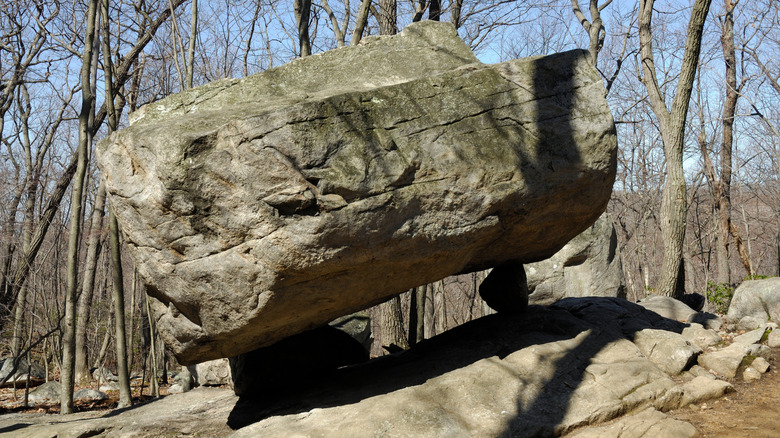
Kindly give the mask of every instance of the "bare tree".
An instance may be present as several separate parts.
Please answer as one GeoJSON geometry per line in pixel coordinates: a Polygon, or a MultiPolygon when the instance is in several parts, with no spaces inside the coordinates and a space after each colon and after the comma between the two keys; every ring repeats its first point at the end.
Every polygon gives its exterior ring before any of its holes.
{"type": "MultiPolygon", "coordinates": [[[[117,220],[112,209],[110,210],[109,219],[111,263],[113,276],[112,287],[114,305],[117,372],[119,381],[120,397],[118,406],[120,408],[132,406],[132,398],[127,360],[124,294],[124,282],[120,246],[119,230],[117,220]]],[[[109,16],[108,0],[102,0],[101,5],[104,76],[105,101],[108,115],[108,131],[109,135],[117,129],[119,116],[114,105],[115,95],[113,87],[113,71],[112,52],[110,47],[109,16]]],[[[191,65],[188,64],[188,82],[192,82],[191,65]]],[[[198,6],[194,6],[193,16],[196,17],[198,6]]],[[[195,24],[197,19],[193,18],[195,24]]],[[[195,5],[198,0],[194,0],[195,5]]],[[[193,29],[197,26],[193,24],[193,29]]],[[[191,55],[188,59],[192,59],[191,55]]]]}
{"type": "Polygon", "coordinates": [[[299,56],[303,57],[311,55],[311,42],[309,30],[309,25],[311,13],[311,0],[294,0],[294,11],[298,30],[299,52],[299,56]]]}
{"type": "Polygon", "coordinates": [[[61,381],[61,414],[69,414],[73,412],[73,403],[75,348],[76,291],[78,282],[78,251],[81,233],[82,209],[82,199],[85,181],[90,137],[90,115],[95,98],[92,89],[91,79],[92,75],[91,69],[94,55],[94,43],[97,9],[97,0],[90,0],[86,17],[86,29],[81,72],[81,87],[82,99],[81,110],[79,114],[79,140],[77,152],[77,167],[74,179],[71,200],[70,229],[68,247],[67,289],[66,293],[63,344],[63,351],[61,381]]]}
{"type": "Polygon", "coordinates": [[[604,44],[606,33],[601,15],[601,11],[613,1],[609,0],[599,6],[599,0],[589,0],[589,9],[591,20],[587,19],[581,9],[579,4],[579,0],[571,0],[573,11],[578,20],[581,25],[589,35],[589,53],[591,58],[591,62],[594,66],[598,65],[598,56],[600,51],[604,44]]]}
{"type": "Polygon", "coordinates": [[[356,16],[356,21],[351,40],[351,45],[357,45],[360,41],[363,35],[368,20],[369,12],[371,7],[372,1],[370,0],[362,0],[359,7],[358,12],[356,16]]]}
{"type": "Polygon", "coordinates": [[[685,284],[681,281],[681,274],[684,270],[682,261],[686,222],[687,204],[686,183],[683,168],[683,148],[686,120],[702,42],[703,29],[709,10],[711,0],[696,0],[693,6],[676,93],[670,110],[667,106],[657,78],[653,49],[652,23],[654,0],[640,0],[639,19],[639,27],[642,79],[649,96],[649,101],[656,117],[663,142],[666,165],[666,180],[664,186],[660,213],[662,234],[664,243],[664,254],[658,290],[658,294],[681,298],[684,292],[685,284]]]}
{"type": "Polygon", "coordinates": [[[393,35],[398,32],[397,21],[397,0],[379,0],[379,10],[376,18],[379,24],[380,35],[393,35]]]}

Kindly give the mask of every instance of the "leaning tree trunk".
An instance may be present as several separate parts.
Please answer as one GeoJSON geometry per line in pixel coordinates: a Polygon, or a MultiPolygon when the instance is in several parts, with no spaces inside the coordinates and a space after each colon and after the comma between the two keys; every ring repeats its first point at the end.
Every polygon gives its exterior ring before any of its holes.
{"type": "Polygon", "coordinates": [[[365,28],[367,24],[369,12],[371,4],[371,0],[362,0],[356,16],[356,20],[350,44],[353,46],[358,44],[362,38],[365,28]]]}

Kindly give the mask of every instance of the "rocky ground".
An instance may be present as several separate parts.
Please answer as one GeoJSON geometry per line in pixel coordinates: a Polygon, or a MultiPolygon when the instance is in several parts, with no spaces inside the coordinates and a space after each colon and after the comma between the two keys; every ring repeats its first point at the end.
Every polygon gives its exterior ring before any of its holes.
{"type": "Polygon", "coordinates": [[[286,393],[252,399],[236,397],[229,388],[201,388],[123,410],[96,410],[109,402],[66,417],[38,412],[8,412],[0,417],[0,432],[21,436],[384,436],[548,436],[587,437],[730,436],[770,436],[779,429],[770,402],[780,389],[780,378],[773,368],[778,352],[755,342],[767,342],[767,335],[750,331],[743,334],[697,328],[685,330],[685,325],[619,299],[572,299],[516,317],[495,316],[476,321],[425,342],[403,354],[340,371],[326,381],[310,382],[286,393]],[[742,383],[743,376],[761,356],[768,359],[770,370],[751,383],[742,383]]]}
{"type": "MultiPolygon", "coordinates": [[[[673,412],[672,417],[693,424],[701,437],[742,438],[776,438],[780,430],[780,416],[778,416],[777,401],[780,394],[780,374],[776,369],[767,373],[759,382],[735,382],[735,392],[716,400],[690,406],[673,412]]],[[[780,349],[776,348],[772,351],[775,365],[780,355],[780,349]]]]}

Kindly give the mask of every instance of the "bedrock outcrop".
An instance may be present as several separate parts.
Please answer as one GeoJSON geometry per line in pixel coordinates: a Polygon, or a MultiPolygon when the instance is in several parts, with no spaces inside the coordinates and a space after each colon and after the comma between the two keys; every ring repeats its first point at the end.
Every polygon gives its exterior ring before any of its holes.
{"type": "Polygon", "coordinates": [[[132,124],[99,144],[98,160],[110,199],[131,254],[146,285],[164,340],[182,363],[187,364],[246,352],[378,303],[404,291],[451,275],[497,266],[509,261],[523,263],[546,259],[597,219],[608,203],[616,169],[616,137],[602,82],[584,50],[486,65],[479,62],[449,24],[428,22],[411,25],[397,36],[369,39],[365,44],[307,57],[241,80],[223,80],[153,103],[132,116],[132,124]]]}

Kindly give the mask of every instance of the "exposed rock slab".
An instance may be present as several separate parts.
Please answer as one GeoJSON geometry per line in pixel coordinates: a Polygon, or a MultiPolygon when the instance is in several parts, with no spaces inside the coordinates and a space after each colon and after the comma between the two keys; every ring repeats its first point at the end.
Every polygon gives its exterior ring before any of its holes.
{"type": "Polygon", "coordinates": [[[722,337],[715,331],[710,329],[706,329],[700,324],[693,323],[688,327],[685,328],[682,333],[683,338],[696,345],[703,350],[709,347],[715,346],[723,341],[722,337]]]}
{"type": "Polygon", "coordinates": [[[700,347],[692,344],[681,335],[676,333],[664,330],[650,329],[644,329],[636,333],[633,340],[643,354],[665,372],[672,375],[677,375],[687,369],[696,362],[696,358],[703,351],[700,347]]]}
{"type": "Polygon", "coordinates": [[[766,329],[759,328],[735,337],[733,341],[736,343],[744,345],[750,345],[760,343],[766,333],[766,329]]]}
{"type": "Polygon", "coordinates": [[[44,382],[45,378],[45,370],[38,363],[33,363],[31,367],[25,358],[19,358],[14,374],[10,375],[14,367],[15,358],[9,357],[0,360],[0,381],[6,380],[3,386],[13,386],[15,381],[17,386],[26,384],[29,376],[30,385],[38,385],[44,382]]]}
{"type": "Polygon", "coordinates": [[[730,378],[734,378],[742,362],[750,353],[750,347],[745,345],[734,343],[723,349],[703,354],[698,357],[698,364],[707,369],[715,371],[718,375],[730,378]]]}
{"type": "Polygon", "coordinates": [[[698,312],[683,302],[673,298],[659,295],[652,295],[636,303],[647,309],[657,313],[663,317],[680,321],[687,321],[691,315],[698,312]]]}
{"type": "Polygon", "coordinates": [[[567,435],[567,438],[654,438],[663,437],[690,438],[698,435],[695,427],[689,423],[675,419],[653,408],[648,408],[638,413],[619,419],[608,425],[590,428],[567,435]]]}
{"type": "Polygon", "coordinates": [[[780,330],[776,329],[771,331],[768,337],[767,341],[767,345],[771,348],[773,348],[780,347],[780,330]]]}
{"type": "Polygon", "coordinates": [[[165,342],[183,364],[237,355],[375,304],[409,289],[454,274],[497,266],[509,260],[525,263],[549,257],[598,218],[609,200],[616,169],[616,137],[601,78],[583,50],[488,65],[479,63],[449,24],[426,22],[410,25],[397,36],[308,57],[243,80],[220,81],[153,104],[127,128],[112,135],[98,146],[98,161],[123,234],[149,294],[155,298],[154,310],[165,342]]]}
{"type": "Polygon", "coordinates": [[[617,242],[617,236],[611,217],[605,212],[593,225],[567,243],[564,247],[546,260],[525,265],[529,294],[530,304],[548,305],[567,297],[582,297],[593,296],[626,298],[625,280],[617,242]]]}
{"type": "Polygon", "coordinates": [[[202,387],[124,411],[79,413],[68,417],[7,415],[0,417],[0,431],[13,431],[19,437],[60,436],[154,437],[159,436],[288,436],[315,437],[376,436],[519,437],[590,433],[582,427],[600,425],[631,412],[639,412],[641,417],[632,416],[607,425],[624,431],[622,436],[635,431],[657,431],[659,436],[678,436],[665,416],[655,413],[641,414],[646,409],[665,411],[720,396],[732,387],[695,366],[690,370],[699,376],[679,384],[644,355],[632,340],[639,330],[658,329],[679,332],[685,325],[663,318],[625,300],[598,298],[570,298],[553,307],[532,306],[525,315],[491,315],[420,343],[407,352],[337,371],[327,379],[271,398],[237,398],[230,389],[202,387]]]}

